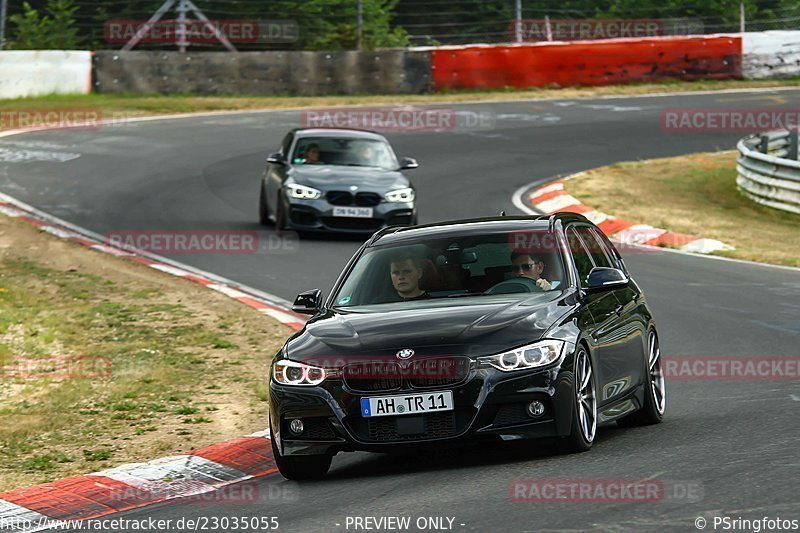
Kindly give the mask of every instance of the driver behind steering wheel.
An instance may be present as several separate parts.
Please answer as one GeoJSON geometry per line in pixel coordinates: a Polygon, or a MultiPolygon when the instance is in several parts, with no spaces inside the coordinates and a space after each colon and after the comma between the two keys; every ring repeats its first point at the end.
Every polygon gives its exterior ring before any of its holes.
{"type": "Polygon", "coordinates": [[[537,286],[545,291],[550,290],[552,286],[550,282],[541,276],[544,269],[544,261],[529,253],[515,252],[511,254],[512,271],[512,275],[516,277],[522,277],[534,280],[537,286]]]}

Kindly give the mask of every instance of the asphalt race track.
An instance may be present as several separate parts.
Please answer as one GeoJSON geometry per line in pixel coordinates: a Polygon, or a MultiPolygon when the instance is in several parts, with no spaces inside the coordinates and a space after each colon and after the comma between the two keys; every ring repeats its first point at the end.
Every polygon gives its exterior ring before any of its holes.
{"type": "MultiPolygon", "coordinates": [[[[127,518],[234,517],[277,516],[281,531],[354,531],[347,517],[411,516],[412,532],[418,517],[451,517],[455,531],[620,531],[659,530],[696,531],[695,518],[715,516],[800,519],[800,388],[797,381],[669,381],[667,415],[661,426],[634,429],[602,428],[590,453],[552,457],[530,443],[481,449],[475,447],[402,456],[355,454],[338,455],[326,481],[298,484],[273,475],[258,479],[259,505],[165,503],[122,514],[127,518]],[[631,503],[516,503],[508,491],[515,479],[627,480],[658,479],[668,488],[660,501],[631,503]]],[[[299,111],[280,111],[148,121],[91,130],[39,132],[0,139],[0,190],[40,209],[99,233],[126,230],[254,230],[269,233],[257,225],[257,194],[264,158],[276,148],[285,131],[299,125],[299,111]]],[[[661,128],[661,110],[668,108],[716,107],[797,109],[800,91],[766,91],[659,97],[456,105],[460,121],[481,111],[493,119],[479,128],[459,127],[451,132],[388,133],[399,155],[417,157],[421,166],[411,174],[417,189],[421,223],[518,211],[511,204],[511,194],[525,184],[613,162],[732,148],[743,133],[672,133],[661,128]]],[[[663,355],[800,356],[800,271],[662,252],[628,254],[627,263],[646,292],[658,320],[663,355]]],[[[345,262],[360,244],[356,239],[304,237],[295,246],[254,254],[174,255],[170,257],[290,300],[298,291],[316,287],[328,291],[345,262]]]]}

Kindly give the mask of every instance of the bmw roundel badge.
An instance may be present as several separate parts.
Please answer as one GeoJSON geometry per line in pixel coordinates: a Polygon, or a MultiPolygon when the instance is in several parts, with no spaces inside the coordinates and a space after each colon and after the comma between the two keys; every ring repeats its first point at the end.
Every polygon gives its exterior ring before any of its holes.
{"type": "Polygon", "coordinates": [[[399,350],[396,354],[397,358],[402,359],[408,359],[414,355],[415,353],[413,349],[401,349],[403,350],[399,350]]]}

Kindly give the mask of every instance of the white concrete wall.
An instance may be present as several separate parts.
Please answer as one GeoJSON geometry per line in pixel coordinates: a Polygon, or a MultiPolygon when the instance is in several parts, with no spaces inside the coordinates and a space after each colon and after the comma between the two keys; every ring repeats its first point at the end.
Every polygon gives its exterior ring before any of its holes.
{"type": "Polygon", "coordinates": [[[755,33],[744,33],[742,40],[742,66],[743,76],[748,79],[762,79],[788,77],[800,75],[800,31],[768,31],[755,33]]]}
{"type": "Polygon", "coordinates": [[[0,98],[16,98],[20,97],[75,93],[88,94],[91,89],[92,56],[90,51],[0,51],[0,98]]]}

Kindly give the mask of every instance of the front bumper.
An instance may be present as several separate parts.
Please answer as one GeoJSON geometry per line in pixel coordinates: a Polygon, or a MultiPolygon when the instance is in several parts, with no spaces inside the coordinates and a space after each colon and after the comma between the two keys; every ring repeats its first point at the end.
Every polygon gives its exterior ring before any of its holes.
{"type": "Polygon", "coordinates": [[[370,234],[385,227],[397,225],[410,225],[416,222],[416,208],[413,202],[403,203],[383,202],[371,207],[374,215],[370,218],[334,216],[334,207],[344,207],[331,205],[324,197],[316,200],[286,199],[286,223],[288,229],[300,231],[328,231],[348,233],[366,233],[370,234]]]}
{"type": "Polygon", "coordinates": [[[420,390],[363,393],[350,390],[342,380],[327,380],[319,387],[286,386],[270,381],[270,412],[271,432],[282,454],[286,456],[334,453],[341,451],[363,451],[388,452],[484,437],[504,440],[557,437],[569,434],[574,400],[571,372],[562,372],[558,365],[549,369],[511,374],[488,368],[473,369],[466,380],[456,385],[436,387],[429,392],[448,390],[453,392],[454,410],[436,413],[363,418],[360,411],[360,399],[364,397],[428,392],[420,390]],[[524,408],[534,399],[544,403],[545,413],[538,417],[531,417],[524,408]],[[293,435],[288,426],[293,419],[302,419],[304,427],[303,434],[293,435]],[[425,430],[409,433],[407,419],[421,417],[414,425],[425,430]]]}

